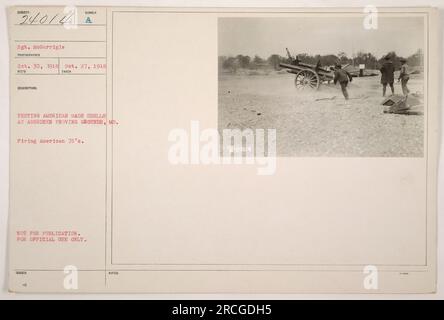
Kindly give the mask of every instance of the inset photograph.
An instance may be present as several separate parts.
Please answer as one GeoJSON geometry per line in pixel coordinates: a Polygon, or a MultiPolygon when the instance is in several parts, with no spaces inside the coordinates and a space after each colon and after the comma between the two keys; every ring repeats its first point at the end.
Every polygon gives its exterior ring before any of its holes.
{"type": "Polygon", "coordinates": [[[427,44],[424,35],[425,22],[423,17],[413,16],[390,17],[382,15],[378,17],[376,25],[365,26],[363,16],[326,16],[277,18],[270,17],[218,18],[218,128],[221,132],[225,129],[276,129],[276,156],[281,157],[424,157],[424,108],[425,82],[424,54],[427,44]]]}

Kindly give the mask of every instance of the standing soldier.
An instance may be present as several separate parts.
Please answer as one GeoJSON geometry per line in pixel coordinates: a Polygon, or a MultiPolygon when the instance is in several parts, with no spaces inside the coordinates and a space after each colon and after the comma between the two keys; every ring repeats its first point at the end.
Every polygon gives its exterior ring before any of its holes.
{"type": "Polygon", "coordinates": [[[334,77],[334,84],[336,85],[337,82],[339,82],[341,87],[342,92],[344,96],[345,100],[348,100],[349,98],[347,90],[347,86],[349,81],[352,82],[352,77],[350,73],[343,69],[342,69],[340,64],[336,62],[335,66],[334,77]]]}
{"type": "Polygon", "coordinates": [[[408,96],[408,95],[410,91],[407,86],[407,83],[409,79],[408,65],[406,64],[407,60],[403,58],[401,58],[400,61],[402,64],[400,71],[400,76],[399,74],[398,82],[401,81],[402,90],[404,95],[404,96],[408,96]]]}
{"type": "Polygon", "coordinates": [[[385,60],[380,70],[381,74],[381,83],[383,86],[383,97],[385,97],[387,84],[389,84],[393,96],[394,92],[394,66],[389,56],[388,55],[383,59],[385,60]]]}

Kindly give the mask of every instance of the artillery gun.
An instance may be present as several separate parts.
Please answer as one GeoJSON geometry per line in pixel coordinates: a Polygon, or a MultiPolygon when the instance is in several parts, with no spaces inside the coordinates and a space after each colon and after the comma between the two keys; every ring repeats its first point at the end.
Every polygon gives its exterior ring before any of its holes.
{"type": "Polygon", "coordinates": [[[322,82],[330,83],[334,78],[334,74],[333,70],[326,69],[321,66],[320,61],[315,65],[301,62],[297,56],[293,57],[287,47],[286,49],[288,58],[290,63],[280,63],[279,66],[286,69],[288,73],[295,74],[295,85],[298,90],[310,89],[317,90],[322,82]]]}

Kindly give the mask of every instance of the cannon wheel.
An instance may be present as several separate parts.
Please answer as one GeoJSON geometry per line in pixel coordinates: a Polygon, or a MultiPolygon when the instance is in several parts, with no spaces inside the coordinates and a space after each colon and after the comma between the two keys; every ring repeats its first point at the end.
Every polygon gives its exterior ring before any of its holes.
{"type": "Polygon", "coordinates": [[[296,75],[295,80],[295,84],[296,88],[300,90],[307,89],[312,89],[317,90],[319,87],[320,83],[320,79],[318,74],[312,70],[308,69],[306,69],[299,71],[296,75]]]}

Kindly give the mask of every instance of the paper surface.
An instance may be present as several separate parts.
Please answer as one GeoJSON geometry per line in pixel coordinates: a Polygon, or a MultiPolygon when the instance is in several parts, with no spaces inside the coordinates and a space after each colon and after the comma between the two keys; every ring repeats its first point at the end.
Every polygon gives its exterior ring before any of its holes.
{"type": "Polygon", "coordinates": [[[11,75],[11,137],[9,258],[10,264],[10,290],[17,292],[177,292],[286,293],[295,292],[430,293],[436,289],[436,177],[438,121],[438,92],[437,57],[437,11],[429,8],[388,8],[374,12],[357,9],[171,9],[104,7],[10,7],[9,12],[11,75]],[[386,85],[387,105],[383,106],[380,68],[389,59],[394,66],[395,96],[391,96],[390,80],[386,85]],[[342,94],[336,63],[352,77],[342,94]],[[401,68],[403,56],[409,68],[408,82],[396,83],[401,68]],[[400,104],[406,85],[410,90],[404,107],[400,104]]]}

